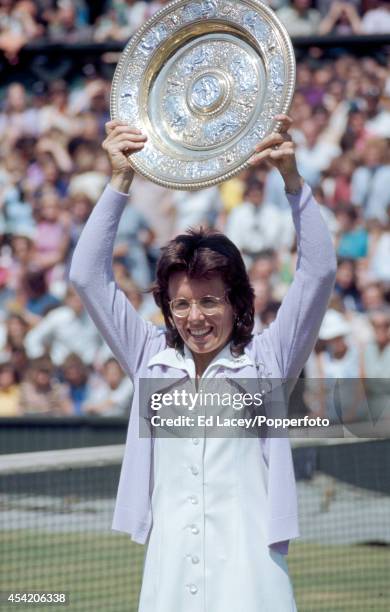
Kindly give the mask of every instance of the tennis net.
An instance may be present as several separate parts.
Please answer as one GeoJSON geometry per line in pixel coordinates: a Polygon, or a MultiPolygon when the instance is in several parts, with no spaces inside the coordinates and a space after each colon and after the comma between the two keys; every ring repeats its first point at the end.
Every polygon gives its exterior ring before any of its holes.
{"type": "MultiPolygon", "coordinates": [[[[1,610],[15,610],[15,605],[7,601],[7,595],[13,592],[44,593],[66,593],[70,604],[65,608],[73,611],[136,612],[143,564],[143,547],[131,542],[128,536],[110,530],[123,446],[112,446],[6,455],[0,457],[0,524],[1,560],[0,572],[1,610]]],[[[300,440],[293,441],[294,460],[297,477],[302,538],[292,544],[288,558],[299,612],[349,612],[353,610],[383,612],[390,609],[390,440],[300,440]]],[[[26,604],[26,608],[47,610],[46,606],[26,604]]],[[[50,610],[63,610],[64,606],[52,604],[50,610]]]]}

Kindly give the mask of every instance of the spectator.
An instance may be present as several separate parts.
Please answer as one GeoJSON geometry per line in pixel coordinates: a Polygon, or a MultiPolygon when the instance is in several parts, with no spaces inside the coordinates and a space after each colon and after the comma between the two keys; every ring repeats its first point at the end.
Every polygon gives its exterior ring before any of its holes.
{"type": "Polygon", "coordinates": [[[362,21],[362,31],[366,34],[383,34],[390,33],[390,5],[389,0],[376,0],[370,5],[374,5],[364,15],[362,21]]]}
{"type": "Polygon", "coordinates": [[[352,203],[361,207],[365,219],[376,218],[383,222],[387,222],[387,216],[386,212],[387,208],[390,204],[390,190],[387,188],[390,183],[390,168],[388,146],[385,140],[376,138],[368,140],[361,158],[361,163],[358,168],[354,171],[352,178],[352,203]]]}
{"type": "Polygon", "coordinates": [[[58,416],[69,416],[72,412],[72,407],[68,392],[66,387],[55,380],[53,366],[50,358],[46,356],[32,360],[26,379],[21,386],[19,407],[22,414],[28,414],[58,416]]]}
{"type": "Polygon", "coordinates": [[[362,297],[362,302],[364,310],[369,313],[372,311],[386,309],[388,306],[385,299],[385,294],[383,284],[378,282],[371,282],[364,286],[361,293],[362,297]]]}
{"type": "Polygon", "coordinates": [[[37,224],[35,238],[35,253],[34,262],[39,268],[48,272],[47,279],[53,281],[54,269],[57,265],[63,270],[63,264],[69,245],[69,230],[64,226],[63,218],[59,196],[53,188],[49,187],[45,187],[37,199],[37,224]]]}
{"type": "Polygon", "coordinates": [[[104,416],[128,416],[130,409],[130,404],[133,391],[133,385],[129,378],[125,377],[123,372],[118,363],[114,358],[110,358],[105,363],[103,367],[101,379],[92,390],[88,400],[85,406],[86,413],[104,416]]]}
{"type": "Polygon", "coordinates": [[[266,174],[263,170],[263,175],[258,174],[257,178],[253,177],[249,179],[244,193],[245,201],[240,205],[233,209],[228,217],[225,229],[226,235],[233,241],[243,254],[245,262],[249,266],[262,249],[288,247],[292,241],[292,235],[290,227],[291,220],[284,211],[280,211],[274,204],[264,202],[264,190],[266,174]]]}
{"type": "Polygon", "coordinates": [[[16,379],[15,371],[10,363],[0,363],[0,417],[11,417],[20,415],[19,408],[19,401],[20,389],[16,379]]]}
{"type": "Polygon", "coordinates": [[[69,195],[81,194],[85,195],[94,202],[99,197],[107,182],[107,176],[100,170],[96,170],[96,158],[98,146],[95,142],[89,141],[82,139],[76,139],[70,142],[70,148],[74,163],[74,172],[69,183],[69,195]]]}
{"type": "Polygon", "coordinates": [[[49,350],[53,363],[57,366],[61,366],[69,354],[76,353],[88,365],[92,364],[95,356],[101,344],[101,340],[93,323],[85,311],[80,299],[75,291],[69,286],[66,297],[65,305],[52,311],[26,335],[25,345],[29,358],[41,357],[49,350]]]}
{"type": "Polygon", "coordinates": [[[321,18],[319,11],[315,8],[311,8],[311,0],[292,0],[291,6],[286,6],[281,8],[277,11],[277,15],[285,26],[291,36],[309,36],[314,35],[317,33],[321,18]]]}
{"type": "Polygon", "coordinates": [[[90,393],[89,374],[88,368],[77,354],[71,353],[65,360],[62,367],[64,381],[68,388],[73,410],[72,414],[78,416],[82,415],[84,412],[85,403],[90,393]]]}
{"type": "Polygon", "coordinates": [[[337,221],[339,226],[337,240],[337,254],[339,257],[355,259],[367,256],[368,246],[368,234],[366,229],[361,225],[358,212],[354,206],[346,204],[338,206],[335,212],[337,221]]]}
{"type": "Polygon", "coordinates": [[[0,48],[4,53],[10,63],[13,64],[17,63],[18,55],[19,51],[25,44],[38,37],[42,33],[42,29],[36,20],[37,14],[37,8],[35,3],[30,0],[20,0],[16,2],[13,0],[2,0],[0,11],[0,48]]]}
{"type": "Polygon", "coordinates": [[[188,230],[188,228],[201,226],[210,227],[214,227],[218,216],[222,211],[223,207],[220,194],[217,187],[211,187],[207,189],[189,192],[174,192],[172,195],[174,214],[174,225],[172,230],[174,235],[188,230]]]}
{"type": "Polygon", "coordinates": [[[360,291],[358,290],[356,280],[356,271],[355,262],[353,259],[339,258],[336,275],[335,289],[334,287],[335,294],[339,296],[345,308],[349,311],[362,311],[362,307],[360,291]]]}
{"type": "Polygon", "coordinates": [[[59,299],[52,295],[48,290],[45,274],[42,270],[30,270],[25,273],[22,283],[21,305],[24,311],[26,319],[32,327],[36,324],[51,310],[61,305],[59,299]]]}
{"type": "Polygon", "coordinates": [[[368,264],[370,277],[374,280],[383,282],[390,286],[390,268],[389,264],[390,258],[390,205],[387,209],[387,215],[389,220],[388,224],[384,226],[378,222],[373,226],[371,225],[369,236],[369,260],[368,264]]]}
{"type": "Polygon", "coordinates": [[[280,305],[280,303],[273,299],[272,292],[272,288],[269,282],[263,279],[263,280],[257,279],[259,280],[250,280],[255,293],[254,307],[255,313],[255,320],[254,333],[260,333],[266,327],[267,327],[270,321],[270,313],[276,313],[280,305]]]}
{"type": "Polygon", "coordinates": [[[114,251],[114,257],[118,258],[122,258],[133,279],[138,286],[143,289],[147,289],[150,285],[152,280],[147,254],[148,248],[153,245],[154,239],[154,234],[146,220],[141,213],[128,203],[123,213],[119,224],[114,251]]]}
{"type": "Polygon", "coordinates": [[[306,399],[315,415],[328,417],[333,423],[344,423],[357,420],[361,416],[363,397],[363,390],[361,384],[352,380],[360,378],[361,372],[360,350],[351,335],[351,328],[344,316],[335,310],[329,309],[326,313],[319,334],[319,339],[323,342],[325,349],[311,355],[305,370],[310,379],[315,379],[307,385],[306,399]],[[339,381],[336,395],[335,390],[336,381],[339,381]]]}
{"type": "Polygon", "coordinates": [[[0,362],[3,363],[10,360],[13,352],[19,349],[23,349],[25,337],[28,331],[28,324],[25,318],[19,314],[12,313],[8,316],[5,322],[0,327],[0,362]]]}
{"type": "Polygon", "coordinates": [[[384,378],[390,381],[390,310],[388,309],[374,310],[370,313],[370,320],[374,333],[374,339],[366,347],[364,351],[364,376],[370,378],[384,378]]]}
{"type": "Polygon", "coordinates": [[[389,310],[377,310],[370,313],[370,321],[374,331],[374,339],[365,348],[363,358],[363,373],[366,393],[370,416],[375,425],[381,417],[387,417],[389,412],[388,408],[390,385],[390,317],[389,310]]]}
{"type": "Polygon", "coordinates": [[[341,2],[335,1],[330,4],[330,9],[328,13],[321,22],[319,26],[318,33],[323,35],[330,34],[346,35],[357,34],[357,35],[362,33],[362,25],[360,17],[353,4],[346,2],[341,2]]]}
{"type": "Polygon", "coordinates": [[[7,141],[10,146],[14,145],[21,136],[36,136],[38,132],[38,111],[32,107],[29,103],[25,86],[17,81],[8,86],[3,106],[0,115],[0,132],[6,136],[7,141]]]}

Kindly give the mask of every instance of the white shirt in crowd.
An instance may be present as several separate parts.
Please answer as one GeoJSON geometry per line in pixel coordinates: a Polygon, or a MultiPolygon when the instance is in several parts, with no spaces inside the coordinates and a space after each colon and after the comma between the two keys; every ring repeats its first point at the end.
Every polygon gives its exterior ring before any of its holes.
{"type": "Polygon", "coordinates": [[[76,353],[87,364],[92,364],[96,353],[102,342],[99,334],[93,322],[85,312],[78,317],[73,309],[67,306],[63,306],[52,311],[39,322],[26,336],[25,343],[28,358],[36,358],[41,356],[49,350],[52,361],[56,365],[62,365],[67,356],[72,353],[76,353]]]}
{"type": "Polygon", "coordinates": [[[225,233],[244,254],[256,254],[263,249],[270,248],[276,249],[291,246],[294,234],[293,224],[290,211],[279,210],[275,205],[268,203],[264,203],[257,207],[252,202],[243,202],[242,204],[233,209],[228,218],[225,229],[225,233]]]}
{"type": "Polygon", "coordinates": [[[128,377],[124,377],[116,389],[112,389],[103,379],[99,380],[93,387],[84,406],[84,411],[88,411],[88,406],[98,405],[106,402],[111,404],[109,407],[101,411],[101,416],[126,416],[130,410],[130,404],[133,393],[133,384],[128,377]]]}
{"type": "Polygon", "coordinates": [[[207,227],[214,224],[216,218],[223,208],[219,190],[216,186],[211,188],[190,192],[180,192],[178,191],[173,194],[173,200],[175,211],[175,215],[174,234],[185,232],[191,227],[198,227],[203,224],[207,227]]]}

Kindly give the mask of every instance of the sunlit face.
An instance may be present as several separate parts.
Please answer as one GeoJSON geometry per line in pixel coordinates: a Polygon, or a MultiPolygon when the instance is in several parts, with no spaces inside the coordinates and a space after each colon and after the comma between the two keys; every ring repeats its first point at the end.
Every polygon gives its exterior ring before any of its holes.
{"type": "MultiPolygon", "coordinates": [[[[193,303],[187,317],[178,317],[172,314],[172,318],[175,326],[184,342],[193,354],[207,356],[211,359],[229,342],[233,328],[234,314],[232,306],[225,299],[216,313],[212,315],[204,315],[197,304],[193,303]]],[[[169,299],[185,298],[190,301],[199,299],[205,296],[223,297],[226,289],[221,277],[215,276],[210,279],[203,279],[197,280],[188,278],[185,272],[176,272],[169,278],[169,299]]]]}

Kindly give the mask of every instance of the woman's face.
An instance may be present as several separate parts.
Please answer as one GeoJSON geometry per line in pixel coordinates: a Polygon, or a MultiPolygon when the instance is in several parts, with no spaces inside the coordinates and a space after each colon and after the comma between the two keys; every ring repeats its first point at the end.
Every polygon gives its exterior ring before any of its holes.
{"type": "MultiPolygon", "coordinates": [[[[192,303],[189,314],[184,317],[178,317],[172,314],[172,318],[175,326],[184,342],[192,353],[204,355],[208,354],[212,359],[230,340],[233,328],[234,314],[232,306],[225,299],[214,315],[205,315],[199,308],[198,304],[192,303]]],[[[215,276],[209,279],[201,279],[197,280],[188,278],[185,272],[176,272],[169,278],[169,300],[184,298],[189,301],[196,300],[206,296],[212,296],[222,298],[225,294],[226,288],[220,276],[215,276]]]]}

